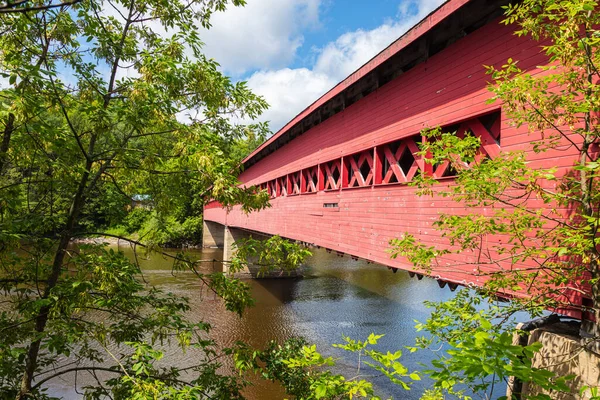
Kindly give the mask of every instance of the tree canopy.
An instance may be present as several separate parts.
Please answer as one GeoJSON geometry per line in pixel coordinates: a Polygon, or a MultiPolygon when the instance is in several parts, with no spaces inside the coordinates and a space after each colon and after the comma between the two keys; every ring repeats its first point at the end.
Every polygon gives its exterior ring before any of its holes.
{"type": "MultiPolygon", "coordinates": [[[[186,300],[162,293],[144,284],[138,266],[119,253],[100,246],[69,247],[74,238],[101,233],[91,219],[118,219],[135,194],[152,199],[157,223],[149,233],[158,232],[175,210],[191,206],[199,211],[206,200],[215,199],[225,205],[242,204],[247,211],[267,206],[267,195],[237,186],[238,158],[234,144],[243,137],[265,135],[266,124],[240,125],[231,121],[254,118],[266,108],[265,100],[251,93],[242,81],[235,83],[220,72],[218,63],[202,55],[201,29],[209,28],[211,14],[227,7],[244,5],[242,0],[181,1],[111,0],[64,2],[10,2],[0,5],[0,77],[6,81],[0,93],[0,282],[5,306],[0,315],[0,392],[2,398],[46,398],[43,387],[48,369],[59,356],[75,356],[75,364],[54,366],[52,377],[79,370],[102,371],[115,376],[88,392],[92,399],[110,394],[115,398],[193,398],[210,395],[214,398],[237,398],[241,384],[237,379],[219,375],[213,344],[207,334],[209,327],[201,321],[189,322],[182,316],[188,308],[186,300]],[[184,382],[176,369],[159,369],[151,363],[162,355],[151,345],[168,340],[203,349],[205,356],[193,369],[195,377],[184,382]],[[108,344],[122,346],[118,356],[109,352],[108,344]],[[89,312],[100,314],[102,318],[88,319],[89,312]]],[[[227,302],[228,307],[239,312],[250,302],[245,284],[221,275],[197,275],[227,302]]],[[[195,271],[194,265],[182,257],[176,265],[195,271]]]]}

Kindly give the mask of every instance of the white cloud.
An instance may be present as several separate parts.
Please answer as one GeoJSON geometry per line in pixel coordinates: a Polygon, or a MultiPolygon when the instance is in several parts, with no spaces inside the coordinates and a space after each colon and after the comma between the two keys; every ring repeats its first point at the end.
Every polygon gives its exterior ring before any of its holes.
{"type": "Polygon", "coordinates": [[[359,30],[343,34],[337,40],[326,45],[320,52],[315,65],[314,70],[324,73],[334,78],[339,81],[345,78],[378,53],[407,30],[402,24],[384,24],[372,30],[368,31],[359,30]]]}
{"type": "Polygon", "coordinates": [[[370,31],[360,30],[346,33],[320,50],[314,70],[325,74],[339,81],[345,78],[376,55],[417,23],[430,12],[445,1],[443,0],[413,0],[401,2],[399,6],[397,20],[389,21],[370,31]]]}
{"type": "Polygon", "coordinates": [[[261,116],[260,120],[269,121],[272,130],[276,131],[337,83],[335,79],[327,75],[304,68],[294,69],[287,68],[274,71],[265,71],[257,72],[248,79],[248,85],[255,93],[264,96],[271,107],[261,116]]]}
{"type": "Polygon", "coordinates": [[[303,44],[302,30],[319,26],[319,11],[321,0],[249,0],[245,7],[230,7],[224,12],[214,14],[211,19],[212,27],[208,30],[204,30],[201,37],[205,44],[204,51],[206,55],[218,61],[226,73],[240,75],[250,70],[279,68],[290,64],[295,58],[297,49],[303,44]]]}
{"type": "Polygon", "coordinates": [[[317,50],[317,57],[312,69],[302,68],[296,69],[264,70],[253,74],[248,80],[249,87],[256,93],[263,95],[270,105],[270,109],[261,116],[260,121],[271,121],[271,129],[275,132],[322,95],[377,54],[412,27],[433,10],[445,1],[443,0],[409,0],[399,4],[397,19],[388,21],[373,30],[359,30],[343,34],[334,41],[317,50]]]}

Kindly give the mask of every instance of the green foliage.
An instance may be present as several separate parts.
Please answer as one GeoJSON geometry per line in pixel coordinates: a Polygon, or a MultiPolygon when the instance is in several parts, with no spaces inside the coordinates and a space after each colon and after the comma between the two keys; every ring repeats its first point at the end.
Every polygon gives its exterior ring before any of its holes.
{"type": "Polygon", "coordinates": [[[361,369],[364,365],[386,376],[394,383],[400,386],[405,390],[410,390],[410,382],[420,380],[420,375],[414,372],[410,373],[398,360],[401,356],[401,352],[391,353],[382,353],[373,348],[384,335],[370,334],[366,341],[359,341],[344,337],[344,343],[333,346],[357,355],[357,367],[356,376],[352,378],[347,378],[340,374],[334,373],[336,362],[334,358],[324,356],[318,352],[315,345],[310,345],[302,338],[293,338],[282,344],[271,342],[265,350],[252,352],[246,351],[242,358],[247,369],[260,374],[263,378],[281,382],[287,393],[300,400],[319,399],[347,399],[360,398],[379,399],[374,390],[372,383],[362,378],[361,369]]]}
{"type": "MultiPolygon", "coordinates": [[[[268,106],[262,98],[251,93],[244,82],[235,83],[221,73],[216,62],[203,57],[200,26],[209,28],[211,15],[229,5],[244,5],[242,0],[187,1],[85,0],[28,9],[32,2],[7,3],[0,8],[18,12],[1,13],[0,24],[0,77],[8,78],[8,87],[0,92],[0,283],[4,302],[0,317],[0,398],[49,398],[43,389],[47,379],[79,371],[101,372],[113,377],[87,389],[88,398],[138,399],[155,398],[239,398],[244,381],[223,373],[219,359],[223,356],[211,341],[206,323],[186,320],[187,300],[162,292],[144,282],[140,269],[119,253],[100,247],[70,247],[73,238],[100,234],[107,227],[129,236],[140,230],[149,243],[179,243],[180,239],[198,236],[203,205],[212,198],[227,206],[241,204],[246,212],[267,207],[269,197],[238,185],[239,159],[234,150],[245,139],[265,135],[265,124],[236,125],[232,116],[251,121],[268,106]],[[202,353],[183,379],[178,368],[163,367],[161,347],[171,342],[202,353]],[[133,210],[126,215],[133,195],[142,193],[152,199],[152,212],[133,210]],[[69,356],[73,364],[59,362],[69,356]],[[190,121],[180,122],[187,112],[190,121]]],[[[239,313],[250,303],[247,285],[228,277],[199,275],[190,261],[180,256],[177,268],[195,272],[205,285],[225,299],[226,307],[239,313]]]]}
{"type": "Polygon", "coordinates": [[[360,372],[360,361],[363,354],[373,360],[370,362],[366,360],[365,364],[386,376],[391,382],[402,387],[405,390],[410,390],[409,384],[399,378],[408,377],[416,382],[421,379],[418,373],[414,372],[409,374],[408,369],[397,360],[402,356],[402,351],[398,350],[393,353],[388,352],[384,354],[375,350],[366,350],[367,346],[377,344],[378,340],[385,335],[380,335],[370,334],[366,341],[363,342],[344,337],[346,344],[334,344],[334,347],[338,347],[351,352],[359,354],[359,365],[358,369],[360,372]]]}
{"type": "Polygon", "coordinates": [[[139,207],[131,210],[126,216],[123,220],[123,224],[125,228],[127,233],[133,233],[140,230],[149,218],[151,214],[150,210],[143,208],[139,207]]]}
{"type": "MultiPolygon", "coordinates": [[[[0,317],[0,391],[1,398],[49,398],[42,389],[48,380],[77,370],[106,373],[114,377],[87,389],[87,398],[142,399],[241,398],[244,379],[221,373],[220,357],[233,356],[240,371],[257,371],[267,378],[282,381],[288,393],[304,399],[376,397],[369,381],[344,377],[328,370],[336,363],[299,339],[258,353],[241,345],[220,351],[210,338],[207,323],[187,321],[188,301],[144,284],[139,268],[120,253],[96,246],[69,247],[70,240],[122,220],[125,204],[137,193],[149,194],[154,206],[149,218],[132,212],[121,229],[129,235],[136,229],[151,245],[170,242],[198,234],[202,205],[214,198],[227,208],[240,203],[245,213],[268,207],[268,193],[241,186],[236,178],[240,159],[264,137],[267,127],[262,124],[243,126],[230,123],[230,115],[252,119],[267,107],[263,99],[251,93],[244,82],[234,83],[220,72],[217,63],[202,56],[198,24],[209,28],[211,15],[229,5],[243,5],[243,0],[224,1],[88,0],[53,8],[6,14],[0,19],[0,74],[10,85],[0,93],[0,286],[5,298],[0,317]],[[198,350],[201,355],[184,380],[178,368],[163,367],[161,346],[171,343],[198,350]],[[56,364],[63,356],[75,359],[73,366],[56,364]],[[190,114],[190,123],[181,123],[175,115],[190,114]],[[136,73],[126,75],[123,65],[136,73]]],[[[489,67],[495,98],[513,120],[543,134],[532,149],[541,152],[565,144],[578,150],[577,165],[569,176],[554,170],[531,170],[523,154],[502,154],[494,160],[474,160],[480,142],[470,134],[460,138],[434,129],[424,133],[431,139],[421,149],[431,165],[448,160],[459,174],[450,190],[434,192],[470,207],[487,207],[488,214],[442,215],[435,226],[453,247],[426,246],[410,235],[392,242],[392,257],[405,256],[425,271],[446,254],[477,254],[476,272],[487,280],[488,293],[513,293],[536,287],[535,301],[520,304],[532,313],[561,304],[562,296],[588,283],[592,288],[593,310],[599,322],[600,284],[598,273],[598,154],[591,148],[598,141],[599,75],[600,14],[592,0],[526,0],[507,7],[507,23],[519,24],[518,34],[545,41],[544,50],[552,62],[542,74],[530,75],[510,59],[500,68],[489,67]],[[528,199],[541,199],[548,207],[539,212],[528,207],[528,199]],[[502,243],[488,239],[499,235],[507,238],[502,243]],[[537,269],[521,267],[532,261],[537,269]]],[[[564,380],[532,368],[528,361],[536,346],[517,347],[509,339],[513,328],[500,325],[518,306],[480,311],[472,298],[461,294],[452,302],[435,306],[433,317],[420,327],[435,336],[419,340],[420,347],[440,343],[450,346],[431,368],[436,386],[425,396],[439,399],[445,392],[463,396],[461,384],[481,393],[510,374],[552,390],[565,390],[564,380]]],[[[251,240],[239,244],[232,271],[240,270],[254,257],[265,271],[276,266],[286,271],[300,264],[310,253],[277,237],[263,242],[251,240]]],[[[399,361],[402,352],[380,353],[370,348],[380,338],[374,334],[365,341],[348,340],[337,346],[358,355],[358,371],[364,364],[404,388],[422,375],[407,370],[399,361]]],[[[176,269],[191,271],[225,301],[226,308],[239,314],[252,303],[247,285],[224,274],[201,275],[187,258],[177,255],[176,269]]],[[[423,175],[417,182],[422,194],[434,194],[431,178],[423,175]]],[[[27,7],[28,2],[14,2],[1,7],[27,7]]],[[[596,397],[597,388],[583,388],[596,397]]]]}
{"type": "Polygon", "coordinates": [[[260,275],[279,270],[288,273],[300,267],[307,258],[313,254],[310,251],[300,244],[286,240],[277,235],[264,240],[258,240],[251,237],[237,240],[234,244],[235,252],[233,259],[226,261],[230,261],[230,272],[233,273],[247,269],[252,265],[258,265],[259,269],[258,274],[260,275]]]}
{"type": "MultiPolygon", "coordinates": [[[[202,322],[191,322],[185,317],[189,307],[187,300],[146,286],[138,278],[140,270],[119,252],[99,246],[81,245],[69,260],[70,271],[65,271],[47,298],[36,298],[33,294],[34,289],[22,288],[18,296],[11,297],[11,312],[4,312],[1,316],[3,329],[0,333],[0,371],[4,371],[1,379],[3,396],[16,391],[10,387],[18,382],[18,372],[32,340],[41,339],[44,351],[39,354],[36,370],[41,373],[59,357],[71,357],[77,367],[82,370],[110,372],[114,377],[98,387],[90,388],[89,398],[100,399],[109,394],[116,398],[175,398],[181,393],[201,393],[214,390],[223,392],[223,398],[240,396],[241,383],[218,376],[218,365],[210,362],[219,350],[207,336],[210,326],[202,322]],[[184,349],[201,349],[204,355],[191,370],[197,375],[190,381],[179,380],[179,370],[156,365],[164,354],[155,346],[176,345],[184,349]],[[36,315],[44,308],[51,317],[42,333],[32,330],[36,315]],[[223,386],[208,382],[222,382],[223,386]],[[114,366],[103,366],[116,361],[114,366]],[[95,318],[88,318],[91,311],[95,318]]],[[[68,364],[54,369],[34,384],[31,390],[44,398],[40,391],[47,380],[72,370],[68,364]]],[[[213,291],[226,295],[222,273],[214,276],[199,276],[213,291]]],[[[226,304],[237,302],[242,304],[250,302],[248,290],[240,290],[239,286],[233,291],[237,297],[226,304]]]]}
{"type": "Polygon", "coordinates": [[[83,207],[79,224],[82,230],[101,230],[107,227],[119,225],[123,220],[128,219],[128,215],[127,210],[132,200],[121,193],[112,185],[104,183],[95,189],[91,195],[87,204],[83,207]]]}
{"type": "Polygon", "coordinates": [[[582,387],[579,393],[580,396],[588,395],[590,400],[599,400],[600,398],[600,388],[596,387],[589,387],[585,386],[583,387],[582,387]]]}
{"type": "Polygon", "coordinates": [[[128,231],[128,233],[135,233],[148,244],[164,247],[180,247],[188,244],[195,245],[201,242],[202,228],[202,216],[192,216],[185,218],[182,223],[172,215],[163,216],[155,212],[151,212],[147,214],[145,219],[141,221],[141,226],[134,230],[128,231]]]}
{"type": "MultiPolygon", "coordinates": [[[[539,343],[523,346],[513,344],[513,336],[517,331],[509,316],[516,310],[507,305],[502,307],[491,304],[485,307],[481,304],[482,300],[481,294],[466,289],[461,291],[451,300],[440,303],[427,303],[434,310],[426,322],[417,325],[417,331],[424,331],[429,334],[418,339],[416,348],[424,348],[445,349],[432,363],[432,370],[426,371],[435,382],[434,387],[440,393],[446,392],[460,398],[469,399],[468,392],[482,394],[490,392],[496,385],[500,385],[512,376],[523,382],[533,383],[542,388],[553,391],[568,392],[569,388],[565,383],[573,377],[557,377],[552,372],[538,368],[533,368],[531,362],[534,353],[542,347],[539,343]]],[[[535,398],[550,400],[551,396],[543,395],[535,398]]]]}
{"type": "Polygon", "coordinates": [[[230,156],[234,159],[241,161],[264,142],[265,142],[269,135],[270,131],[267,123],[257,125],[257,129],[245,131],[242,136],[231,143],[230,156]]]}
{"type": "Polygon", "coordinates": [[[209,285],[214,291],[218,295],[224,300],[227,310],[234,312],[241,316],[244,310],[248,307],[253,305],[255,301],[251,298],[250,291],[250,287],[245,283],[237,279],[232,279],[221,273],[216,273],[208,276],[209,285]]]}
{"type": "Polygon", "coordinates": [[[525,125],[541,139],[533,142],[532,149],[537,152],[567,148],[573,156],[574,167],[570,169],[531,169],[524,153],[502,153],[494,158],[473,162],[480,145],[479,140],[467,134],[461,138],[434,128],[423,133],[429,140],[420,148],[426,162],[435,165],[447,159],[458,174],[450,188],[433,190],[435,179],[424,174],[416,182],[421,195],[445,196],[467,207],[467,212],[459,215],[441,214],[434,225],[449,245],[433,246],[423,244],[409,234],[390,242],[392,257],[405,256],[419,269],[429,271],[441,259],[450,254],[462,256],[491,291],[511,296],[527,293],[538,300],[532,302],[525,300],[522,305],[535,311],[540,307],[559,308],[569,303],[569,297],[591,286],[592,306],[587,310],[599,315],[600,294],[598,238],[597,229],[600,221],[596,206],[600,198],[598,187],[598,154],[590,148],[600,136],[597,112],[600,108],[600,92],[595,82],[600,76],[595,66],[600,62],[598,23],[598,14],[590,11],[597,3],[584,0],[544,1],[531,0],[508,6],[506,22],[519,25],[516,35],[531,35],[538,40],[546,40],[543,48],[552,63],[543,68],[544,74],[533,74],[520,70],[516,61],[510,59],[501,68],[487,67],[495,82],[489,88],[494,94],[492,101],[502,101],[502,107],[516,125],[525,125]]]}

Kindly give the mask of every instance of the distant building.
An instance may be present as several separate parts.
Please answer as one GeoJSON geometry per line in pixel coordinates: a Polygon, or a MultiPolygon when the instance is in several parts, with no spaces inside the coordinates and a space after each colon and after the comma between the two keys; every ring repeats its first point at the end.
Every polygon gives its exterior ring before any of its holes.
{"type": "Polygon", "coordinates": [[[153,208],[153,202],[151,196],[147,194],[136,194],[131,197],[131,208],[139,208],[148,209],[148,210],[153,208]]]}

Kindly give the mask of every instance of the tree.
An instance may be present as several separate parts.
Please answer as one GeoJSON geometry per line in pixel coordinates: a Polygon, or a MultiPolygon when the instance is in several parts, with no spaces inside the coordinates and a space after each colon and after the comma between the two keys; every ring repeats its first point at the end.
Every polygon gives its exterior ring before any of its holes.
{"type": "MultiPolygon", "coordinates": [[[[394,256],[405,255],[419,268],[429,268],[436,259],[450,253],[463,254],[474,251],[478,273],[489,278],[486,286],[493,292],[516,298],[530,290],[536,298],[523,301],[528,308],[555,309],[574,307],[584,312],[591,312],[599,322],[600,311],[597,225],[600,221],[598,210],[598,153],[593,149],[599,137],[597,113],[600,109],[598,81],[600,77],[596,65],[600,62],[598,20],[595,1],[578,0],[542,1],[529,0],[508,7],[505,23],[514,23],[518,25],[517,35],[529,35],[542,44],[549,61],[542,74],[532,75],[519,69],[518,62],[511,59],[501,68],[487,67],[495,82],[489,88],[495,95],[492,101],[501,102],[503,109],[517,126],[526,125],[537,140],[532,142],[533,152],[549,151],[560,147],[573,157],[573,166],[569,168],[530,169],[525,153],[503,153],[495,159],[481,159],[478,155],[480,140],[471,135],[460,137],[434,128],[423,133],[430,140],[420,149],[432,165],[449,159],[457,174],[453,188],[437,194],[450,197],[474,211],[465,215],[441,215],[435,224],[452,247],[448,249],[424,246],[408,235],[392,242],[394,256]],[[591,296],[593,304],[588,306],[569,302],[576,295],[591,296]],[[531,206],[531,201],[541,199],[546,205],[542,211],[531,206]],[[480,207],[487,207],[490,211],[484,215],[480,207]]],[[[422,194],[432,194],[433,178],[424,176],[418,183],[422,194]]]]}
{"type": "MultiPolygon", "coordinates": [[[[506,7],[505,24],[515,24],[517,36],[527,35],[540,42],[549,62],[535,75],[520,69],[516,60],[509,59],[501,68],[486,67],[494,82],[490,86],[493,96],[517,127],[526,127],[532,136],[531,150],[536,153],[560,150],[572,156],[572,166],[564,168],[534,169],[530,167],[526,152],[502,153],[494,159],[485,159],[479,154],[480,140],[472,135],[457,136],[456,132],[445,132],[438,128],[424,131],[427,141],[420,152],[432,165],[449,161],[457,174],[453,185],[447,190],[438,190],[432,177],[424,176],[417,182],[421,195],[447,196],[466,207],[467,212],[459,215],[441,214],[434,224],[447,242],[440,246],[428,246],[409,234],[391,241],[391,257],[405,256],[418,269],[428,271],[441,259],[450,255],[459,255],[481,276],[487,279],[483,292],[492,300],[498,295],[514,299],[511,304],[474,319],[472,300],[435,305],[434,317],[421,326],[455,348],[480,348],[471,359],[454,354],[437,363],[434,374],[439,388],[451,392],[457,383],[474,383],[486,376],[505,377],[508,371],[495,369],[494,362],[485,359],[488,355],[497,360],[514,360],[505,332],[512,332],[514,325],[503,326],[514,312],[522,309],[539,316],[543,310],[578,311],[590,321],[588,327],[596,342],[600,339],[600,283],[598,229],[600,225],[599,154],[596,146],[600,137],[598,113],[600,109],[600,40],[598,4],[592,0],[525,0],[506,7]],[[473,341],[473,334],[483,327],[485,332],[473,341]],[[533,207],[533,202],[542,200],[544,208],[533,207]]],[[[549,375],[529,368],[530,379],[542,383],[549,375]]],[[[487,390],[496,379],[491,379],[476,390],[487,390]]]]}
{"type": "MultiPolygon", "coordinates": [[[[201,321],[186,321],[187,299],[170,296],[144,284],[139,266],[126,260],[122,254],[100,246],[69,247],[72,239],[98,233],[88,220],[99,211],[106,218],[118,218],[124,204],[135,194],[150,195],[159,221],[165,221],[170,212],[190,201],[182,193],[195,195],[200,203],[213,198],[226,205],[241,204],[247,211],[267,206],[267,194],[237,187],[238,157],[230,156],[231,144],[247,133],[261,134],[265,126],[231,124],[230,116],[253,119],[267,107],[263,99],[250,93],[243,82],[233,83],[219,71],[218,64],[201,53],[200,27],[209,28],[211,13],[225,9],[226,5],[243,6],[243,0],[178,1],[132,0],[86,0],[71,2],[10,2],[0,6],[0,74],[9,84],[0,93],[0,244],[0,284],[6,306],[0,314],[0,393],[2,398],[47,398],[42,387],[49,378],[80,371],[103,372],[111,377],[87,391],[91,399],[110,395],[114,398],[239,398],[243,381],[217,373],[221,352],[208,337],[209,326],[201,321]],[[182,348],[197,347],[205,356],[187,371],[194,376],[184,380],[179,369],[155,367],[162,354],[154,345],[167,341],[177,342],[182,348]],[[71,355],[75,361],[70,365],[54,364],[58,357],[71,355]],[[109,346],[119,346],[119,354],[111,353],[109,346]],[[98,194],[106,200],[99,205],[98,194]]],[[[225,299],[227,307],[240,313],[250,301],[246,284],[221,274],[205,275],[197,273],[191,261],[175,255],[175,269],[192,270],[210,288],[225,299]]]]}

